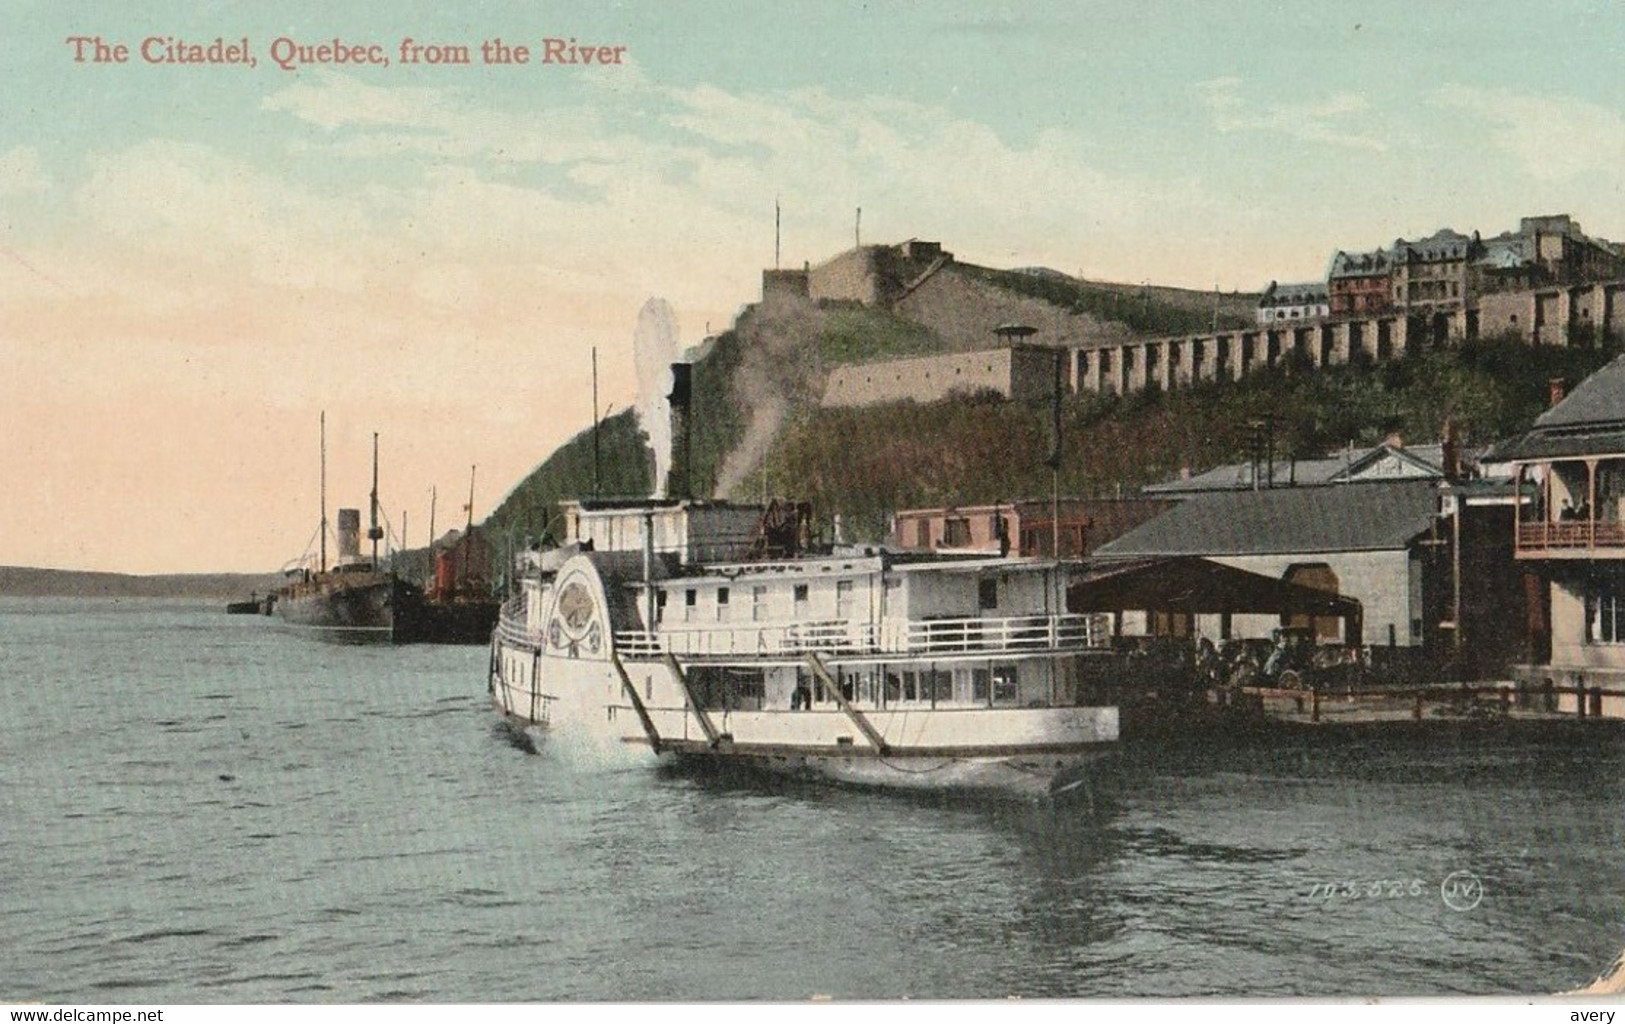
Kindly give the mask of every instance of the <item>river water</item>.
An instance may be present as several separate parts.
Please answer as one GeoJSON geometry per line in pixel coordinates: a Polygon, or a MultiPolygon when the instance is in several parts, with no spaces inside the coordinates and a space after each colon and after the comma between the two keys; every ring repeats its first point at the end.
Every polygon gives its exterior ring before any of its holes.
{"type": "Polygon", "coordinates": [[[335,647],[281,632],[271,620],[156,602],[0,600],[0,1001],[175,1003],[438,1001],[1240,997],[1547,993],[1588,983],[1625,945],[1625,739],[1609,725],[1518,734],[1468,732],[1126,747],[1108,761],[1087,800],[1060,807],[853,791],[801,784],[578,766],[545,741],[531,749],[498,725],[486,702],[483,649],[335,647]]]}

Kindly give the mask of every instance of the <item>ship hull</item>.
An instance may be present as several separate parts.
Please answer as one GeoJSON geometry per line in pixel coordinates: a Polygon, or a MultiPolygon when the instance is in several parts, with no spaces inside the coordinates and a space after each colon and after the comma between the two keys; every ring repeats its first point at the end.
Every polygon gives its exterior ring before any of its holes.
{"type": "Polygon", "coordinates": [[[1041,798],[1061,796],[1085,786],[1091,765],[1115,749],[1119,721],[1116,707],[995,708],[975,707],[720,711],[699,714],[687,701],[669,696],[680,685],[667,665],[651,662],[622,663],[556,656],[543,638],[525,639],[499,626],[492,640],[489,686],[491,704],[510,723],[570,753],[573,759],[601,766],[670,765],[706,772],[746,771],[870,788],[1041,798]],[[867,737],[853,716],[861,717],[874,733],[867,737]]]}
{"type": "Polygon", "coordinates": [[[907,791],[1020,797],[1033,799],[1054,798],[1087,788],[1090,767],[1115,748],[1107,742],[1045,754],[1027,751],[984,755],[916,753],[911,751],[822,753],[792,749],[774,753],[745,753],[734,750],[671,750],[667,756],[676,766],[709,772],[741,771],[856,787],[907,791]]]}
{"type": "Polygon", "coordinates": [[[410,633],[421,643],[481,645],[489,643],[498,618],[500,604],[494,601],[476,600],[445,602],[425,600],[414,607],[410,633]]]}
{"type": "Polygon", "coordinates": [[[412,607],[420,600],[416,588],[400,580],[378,574],[369,573],[350,576],[331,574],[293,585],[277,595],[273,613],[287,626],[340,643],[400,643],[414,640],[412,607]]]}

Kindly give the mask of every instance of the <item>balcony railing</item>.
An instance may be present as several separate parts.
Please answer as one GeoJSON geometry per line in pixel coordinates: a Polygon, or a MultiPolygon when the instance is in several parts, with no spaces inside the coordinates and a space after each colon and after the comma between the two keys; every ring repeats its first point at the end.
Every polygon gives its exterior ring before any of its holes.
{"type": "Polygon", "coordinates": [[[1625,523],[1613,522],[1564,520],[1555,522],[1520,523],[1517,535],[1517,548],[1519,552],[1551,552],[1582,551],[1600,548],[1625,549],[1625,523]]]}
{"type": "Polygon", "coordinates": [[[505,644],[516,647],[529,648],[539,648],[541,644],[541,632],[531,630],[527,618],[527,603],[525,595],[519,595],[506,601],[501,608],[495,632],[505,644]]]}
{"type": "Polygon", "coordinates": [[[1108,631],[1095,615],[1040,615],[1003,618],[962,618],[873,623],[830,620],[796,623],[663,629],[655,632],[617,631],[616,648],[630,658],[651,658],[669,653],[679,657],[800,657],[810,653],[927,657],[972,654],[1018,654],[1105,646],[1108,631]]]}

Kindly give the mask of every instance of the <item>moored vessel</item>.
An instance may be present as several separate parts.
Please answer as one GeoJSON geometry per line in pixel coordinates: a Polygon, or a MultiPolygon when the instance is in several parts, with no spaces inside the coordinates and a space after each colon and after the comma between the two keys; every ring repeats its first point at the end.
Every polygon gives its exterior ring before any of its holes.
{"type": "MultiPolygon", "coordinates": [[[[473,525],[474,471],[471,467],[467,521],[462,533],[450,541],[430,541],[430,568],[417,617],[419,637],[423,642],[449,644],[489,644],[502,604],[486,571],[492,560],[490,545],[473,525]]],[[[431,504],[431,537],[433,532],[433,513],[431,504]]]]}
{"type": "Polygon", "coordinates": [[[338,516],[338,562],[325,570],[300,569],[291,574],[290,582],[276,594],[272,612],[284,623],[340,642],[412,642],[421,632],[423,596],[420,588],[359,554],[359,509],[340,509],[338,516]]]}
{"type": "Polygon", "coordinates": [[[496,709],[521,726],[546,730],[607,759],[749,766],[858,784],[915,789],[1048,793],[1067,790],[1118,737],[1118,709],[1089,703],[1080,664],[1106,641],[1095,617],[1065,613],[1066,566],[1053,560],[892,551],[877,547],[810,548],[808,507],[784,502],[761,506],[683,499],[566,502],[564,546],[531,554],[519,593],[505,605],[492,642],[489,694],[496,709]]]}
{"type": "Polygon", "coordinates": [[[378,524],[378,485],[377,434],[373,438],[372,483],[368,537],[371,543],[370,557],[360,554],[360,511],[349,507],[337,510],[337,559],[330,568],[327,559],[325,413],[322,418],[322,516],[320,528],[320,559],[316,567],[302,566],[287,573],[290,581],[273,596],[271,611],[284,623],[327,639],[350,643],[389,642],[402,643],[417,640],[423,631],[422,589],[379,564],[378,543],[385,533],[378,524]]]}

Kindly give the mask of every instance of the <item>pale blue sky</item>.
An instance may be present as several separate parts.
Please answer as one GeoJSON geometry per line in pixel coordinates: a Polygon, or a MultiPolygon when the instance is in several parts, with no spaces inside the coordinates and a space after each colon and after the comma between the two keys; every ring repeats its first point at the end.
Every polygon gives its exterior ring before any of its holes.
{"type": "Polygon", "coordinates": [[[1045,264],[1106,279],[1243,289],[1321,275],[1333,249],[1373,247],[1447,226],[1496,234],[1527,214],[1572,212],[1591,233],[1625,240],[1619,181],[1625,165],[1625,13],[1618,4],[893,3],[349,4],[50,3],[4,0],[0,104],[0,389],[0,427],[19,440],[0,450],[0,476],[29,482],[0,508],[0,560],[115,568],[250,568],[278,562],[308,517],[304,483],[292,488],[319,407],[361,436],[379,428],[396,440],[395,490],[412,500],[479,463],[490,485],[477,513],[561,439],[591,419],[582,395],[590,346],[600,346],[607,401],[631,401],[631,328],[646,297],[668,298],[689,344],[726,325],[772,259],[774,198],[783,203],[784,263],[817,262],[851,244],[855,208],[862,206],[864,241],[936,238],[965,259],[995,265],[1045,264]],[[554,35],[627,47],[628,64],[606,68],[274,68],[264,51],[281,34],[303,41],[378,41],[393,58],[401,39],[530,42],[554,35]],[[250,37],[258,68],[74,65],[65,38],[81,33],[137,44],[146,35],[250,37]],[[164,469],[136,542],[94,525],[104,498],[154,479],[164,469]],[[217,459],[184,442],[226,436],[246,409],[279,443],[217,459]],[[248,520],[236,502],[256,506],[255,526],[199,542],[177,522],[248,520]],[[75,536],[44,555],[20,540],[60,524],[75,536]],[[89,458],[109,495],[71,483],[89,458]],[[134,411],[152,410],[138,445],[128,437],[134,411]]]}

